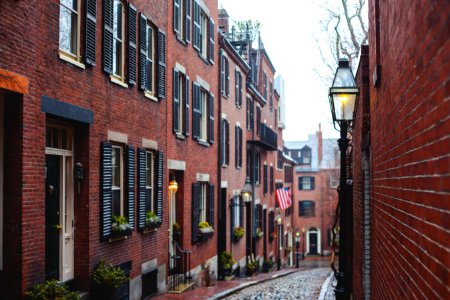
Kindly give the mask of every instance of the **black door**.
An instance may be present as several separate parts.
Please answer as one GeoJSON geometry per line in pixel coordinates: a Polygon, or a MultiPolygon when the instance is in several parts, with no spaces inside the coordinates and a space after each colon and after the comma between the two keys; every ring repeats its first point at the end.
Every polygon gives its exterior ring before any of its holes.
{"type": "Polygon", "coordinates": [[[315,233],[309,233],[309,253],[312,254],[317,254],[317,237],[317,233],[313,232],[315,233]]]}
{"type": "Polygon", "coordinates": [[[45,243],[46,247],[45,258],[45,267],[46,279],[55,279],[59,280],[59,241],[60,227],[59,220],[60,186],[60,178],[59,174],[60,166],[60,157],[52,155],[46,155],[46,192],[45,215],[45,243]]]}

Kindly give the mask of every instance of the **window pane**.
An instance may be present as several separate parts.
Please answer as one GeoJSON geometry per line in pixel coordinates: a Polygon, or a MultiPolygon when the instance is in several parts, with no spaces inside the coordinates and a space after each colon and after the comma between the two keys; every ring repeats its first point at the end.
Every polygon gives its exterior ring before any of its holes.
{"type": "Polygon", "coordinates": [[[114,12],[113,29],[114,37],[119,38],[117,39],[122,39],[122,3],[119,1],[115,1],[114,6],[114,12]]]}
{"type": "Polygon", "coordinates": [[[120,148],[116,147],[113,147],[112,152],[112,183],[113,187],[121,189],[120,188],[121,184],[120,183],[120,163],[121,165],[120,156],[120,148]]]}
{"type": "Polygon", "coordinates": [[[153,159],[152,154],[151,152],[147,152],[146,155],[146,184],[147,188],[151,188],[153,186],[152,182],[153,176],[153,159]]]}
{"type": "Polygon", "coordinates": [[[60,24],[59,41],[60,49],[65,50],[63,51],[71,52],[71,44],[72,36],[71,23],[72,25],[71,16],[72,15],[71,11],[66,8],[62,6],[60,8],[60,24]]]}

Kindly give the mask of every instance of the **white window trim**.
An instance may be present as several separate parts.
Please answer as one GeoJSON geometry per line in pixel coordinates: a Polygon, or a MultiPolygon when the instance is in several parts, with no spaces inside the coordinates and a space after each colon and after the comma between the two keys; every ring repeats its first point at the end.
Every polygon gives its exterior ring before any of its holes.
{"type": "Polygon", "coordinates": [[[151,160],[150,163],[151,163],[150,170],[150,184],[152,185],[147,185],[147,181],[146,184],[146,190],[151,190],[150,195],[150,208],[146,207],[147,212],[148,211],[155,211],[154,196],[154,171],[155,163],[154,165],[155,160],[155,156],[153,151],[146,151],[146,182],[148,178],[147,178],[149,166],[149,161],[148,159],[149,155],[151,160]]]}
{"type": "Polygon", "coordinates": [[[201,184],[200,182],[200,208],[199,206],[200,210],[199,218],[200,222],[206,222],[207,220],[207,191],[208,185],[206,182],[202,182],[201,184]]]}
{"type": "Polygon", "coordinates": [[[108,130],[107,134],[107,138],[110,142],[111,141],[124,144],[128,144],[128,136],[129,135],[114,131],[112,131],[108,130]]]}
{"type": "MultiPolygon", "coordinates": [[[[81,59],[80,48],[80,42],[81,20],[81,2],[82,1],[78,0],[77,9],[77,35],[76,39],[77,39],[76,51],[77,53],[75,55],[66,51],[58,46],[59,50],[60,58],[64,60],[80,67],[83,66],[82,68],[85,69],[84,64],[80,63],[81,59]]],[[[59,6],[61,7],[62,4],[60,2],[59,6]]]]}
{"type": "MultiPolygon", "coordinates": [[[[155,81],[156,72],[155,72],[157,64],[156,59],[156,50],[155,46],[156,42],[156,31],[154,27],[150,25],[147,20],[146,27],[146,35],[147,41],[146,45],[145,64],[145,68],[148,61],[152,62],[151,76],[152,80],[151,85],[153,90],[147,90],[147,88],[144,92],[144,96],[151,99],[152,100],[157,101],[159,100],[155,97],[156,93],[156,79],[155,81]],[[151,41],[152,46],[151,53],[153,55],[149,56],[148,42],[149,44],[148,37],[149,39],[148,33],[149,27],[152,31],[152,36],[151,34],[152,42],[151,41]]],[[[147,76],[149,76],[148,73],[147,76]]],[[[146,80],[148,79],[147,77],[146,80]]]]}
{"type": "MultiPolygon", "coordinates": [[[[115,83],[118,83],[113,81],[113,79],[117,79],[123,83],[128,87],[129,86],[125,84],[125,45],[126,41],[125,34],[126,20],[127,20],[125,11],[126,9],[126,4],[121,0],[114,0],[113,3],[113,11],[114,12],[115,6],[115,2],[119,2],[121,3],[122,25],[120,29],[122,38],[121,39],[121,52],[120,71],[121,75],[115,74],[113,69],[113,75],[111,75],[111,81],[115,83]]],[[[113,33],[113,43],[117,40],[113,33]]],[[[116,16],[113,12],[113,22],[114,22],[116,16]]],[[[113,61],[115,56],[114,49],[113,50],[113,61]]]]}
{"type": "Polygon", "coordinates": [[[209,93],[202,89],[200,89],[201,112],[200,125],[200,135],[199,140],[205,142],[207,142],[208,136],[208,117],[209,119],[208,112],[208,99],[209,93]]]}
{"type": "MultiPolygon", "coordinates": [[[[111,187],[112,191],[120,190],[120,215],[118,216],[125,216],[124,192],[124,147],[123,145],[119,145],[113,144],[112,147],[113,153],[115,148],[119,149],[119,154],[120,164],[119,175],[120,179],[119,182],[120,186],[114,186],[114,170],[112,173],[112,183],[111,187]]],[[[114,207],[114,203],[110,203],[113,205],[114,207]]]]}

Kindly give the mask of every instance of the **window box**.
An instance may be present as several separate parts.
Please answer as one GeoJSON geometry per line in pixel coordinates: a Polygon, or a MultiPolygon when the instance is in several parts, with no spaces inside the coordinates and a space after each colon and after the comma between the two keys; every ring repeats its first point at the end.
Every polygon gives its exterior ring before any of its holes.
{"type": "Polygon", "coordinates": [[[131,229],[121,230],[122,231],[117,230],[113,230],[109,238],[109,242],[112,242],[120,240],[127,239],[129,235],[130,237],[131,235],[132,229],[130,228],[131,229]]]}
{"type": "Polygon", "coordinates": [[[199,231],[198,237],[198,241],[201,242],[205,242],[209,239],[214,235],[214,234],[213,230],[212,232],[205,232],[199,231]]]}
{"type": "Polygon", "coordinates": [[[256,239],[258,239],[262,238],[264,234],[261,228],[257,228],[256,231],[256,239]]]}
{"type": "Polygon", "coordinates": [[[245,231],[244,233],[244,228],[239,226],[234,229],[233,235],[233,239],[232,239],[235,243],[239,242],[244,235],[245,231]]]}

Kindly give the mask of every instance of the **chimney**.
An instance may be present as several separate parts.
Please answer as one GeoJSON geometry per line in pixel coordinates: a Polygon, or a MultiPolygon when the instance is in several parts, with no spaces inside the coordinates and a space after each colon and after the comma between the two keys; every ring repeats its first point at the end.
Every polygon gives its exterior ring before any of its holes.
{"type": "Polygon", "coordinates": [[[319,123],[319,129],[317,133],[316,133],[318,145],[318,161],[319,167],[321,166],[323,155],[323,143],[322,138],[321,123],[319,123]]]}
{"type": "Polygon", "coordinates": [[[219,9],[218,23],[219,28],[223,33],[228,34],[229,32],[229,16],[226,10],[222,8],[223,9],[219,9]]]}

